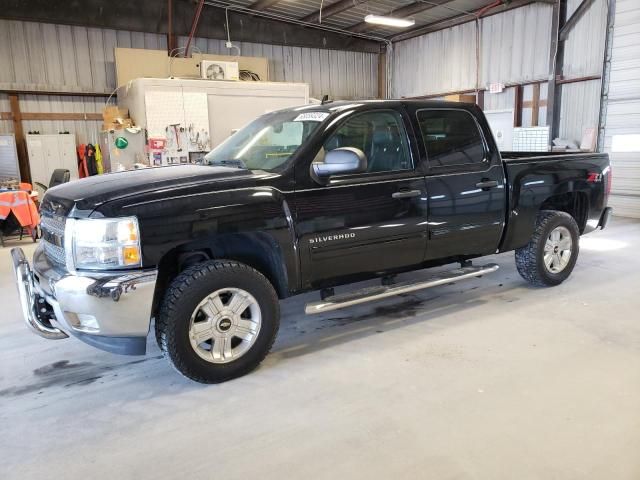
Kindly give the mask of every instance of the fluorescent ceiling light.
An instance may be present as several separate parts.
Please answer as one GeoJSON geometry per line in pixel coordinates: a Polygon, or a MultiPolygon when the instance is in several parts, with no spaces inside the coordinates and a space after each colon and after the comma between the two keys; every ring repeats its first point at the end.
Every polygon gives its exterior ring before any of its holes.
{"type": "Polygon", "coordinates": [[[368,23],[388,26],[402,28],[413,26],[415,23],[415,19],[391,17],[389,16],[383,16],[370,14],[365,16],[364,21],[368,23]]]}

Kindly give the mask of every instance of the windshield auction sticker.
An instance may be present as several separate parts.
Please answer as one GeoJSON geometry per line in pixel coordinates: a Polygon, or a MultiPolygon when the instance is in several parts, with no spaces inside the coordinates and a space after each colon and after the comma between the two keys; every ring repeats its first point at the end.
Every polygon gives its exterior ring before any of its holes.
{"type": "Polygon", "coordinates": [[[293,121],[315,121],[320,122],[326,119],[330,114],[326,112],[306,112],[298,115],[293,121]]]}

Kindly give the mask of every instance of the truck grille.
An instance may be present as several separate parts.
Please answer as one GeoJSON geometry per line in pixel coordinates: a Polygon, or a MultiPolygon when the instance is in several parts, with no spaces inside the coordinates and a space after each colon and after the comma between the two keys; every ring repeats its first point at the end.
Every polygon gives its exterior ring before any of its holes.
{"type": "Polygon", "coordinates": [[[41,218],[42,243],[43,243],[45,254],[49,260],[60,265],[65,265],[64,233],[66,218],[57,216],[50,216],[45,214],[41,218]]]}

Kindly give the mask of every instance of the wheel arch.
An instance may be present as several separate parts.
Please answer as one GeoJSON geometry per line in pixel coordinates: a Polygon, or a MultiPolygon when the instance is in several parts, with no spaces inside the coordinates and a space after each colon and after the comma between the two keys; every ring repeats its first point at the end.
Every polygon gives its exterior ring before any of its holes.
{"type": "Polygon", "coordinates": [[[270,235],[264,232],[253,232],[249,233],[233,233],[218,235],[213,240],[203,241],[193,241],[182,244],[174,248],[162,256],[158,265],[158,276],[155,292],[152,312],[154,316],[163,298],[163,293],[174,278],[182,271],[189,266],[211,260],[231,260],[243,263],[255,269],[264,275],[271,283],[281,299],[289,296],[289,280],[283,254],[278,242],[270,235]]]}
{"type": "Polygon", "coordinates": [[[589,196],[586,192],[578,190],[567,192],[554,192],[542,197],[543,201],[530,194],[522,195],[520,204],[516,211],[509,212],[507,229],[499,251],[503,252],[513,250],[527,244],[533,234],[538,216],[544,210],[561,211],[571,215],[576,222],[581,235],[585,233],[590,209],[589,196]]]}
{"type": "Polygon", "coordinates": [[[548,210],[562,211],[572,216],[578,226],[580,234],[584,232],[587,221],[589,209],[589,198],[586,192],[574,191],[565,193],[553,195],[544,200],[540,206],[539,211],[548,210]]]}

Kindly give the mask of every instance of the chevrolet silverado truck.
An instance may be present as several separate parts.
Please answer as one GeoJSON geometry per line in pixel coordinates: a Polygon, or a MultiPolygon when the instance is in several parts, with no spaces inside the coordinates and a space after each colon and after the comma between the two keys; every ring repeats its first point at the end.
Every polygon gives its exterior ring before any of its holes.
{"type": "Polygon", "coordinates": [[[279,299],[316,289],[319,299],[306,305],[306,314],[315,314],[488,274],[499,268],[494,264],[474,266],[473,258],[514,250],[517,271],[535,286],[557,286],[571,274],[578,256],[580,235],[605,227],[611,212],[607,205],[612,175],[607,154],[499,153],[487,121],[478,107],[459,103],[390,100],[326,103],[270,112],[242,128],[204,157],[203,165],[170,166],[102,175],[65,184],[48,190],[41,203],[41,240],[30,264],[19,247],[11,251],[24,318],[31,329],[48,340],[71,335],[95,347],[119,354],[145,354],[151,324],[162,353],[180,373],[199,382],[216,383],[246,374],[257,366],[269,352],[279,328],[279,299]],[[451,270],[418,282],[396,283],[395,274],[458,262],[451,270]],[[379,277],[381,285],[336,295],[333,287],[379,277]]]}

